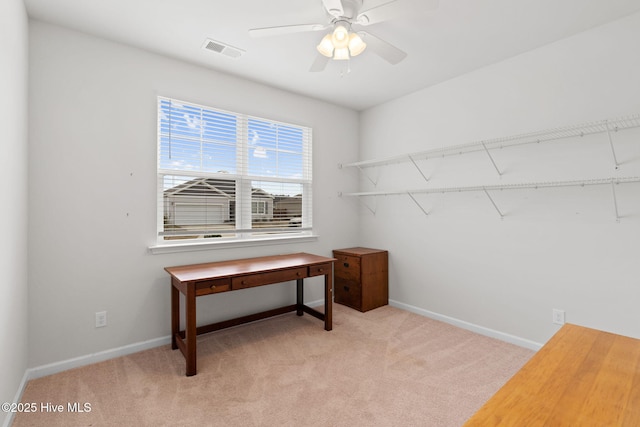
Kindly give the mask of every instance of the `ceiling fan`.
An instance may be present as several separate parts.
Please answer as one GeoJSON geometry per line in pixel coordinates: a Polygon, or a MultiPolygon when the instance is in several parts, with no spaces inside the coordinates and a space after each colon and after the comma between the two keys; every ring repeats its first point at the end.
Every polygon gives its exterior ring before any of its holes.
{"type": "Polygon", "coordinates": [[[253,37],[261,37],[306,32],[319,31],[331,29],[322,39],[317,46],[318,55],[311,67],[310,71],[314,72],[323,71],[330,59],[339,60],[346,60],[358,55],[368,48],[389,63],[394,65],[402,61],[408,55],[404,51],[364,30],[355,31],[353,27],[366,26],[390,20],[402,14],[406,14],[416,10],[433,9],[438,8],[438,0],[392,0],[372,8],[363,10],[363,0],[322,0],[323,7],[328,15],[329,22],[324,23],[299,24],[249,29],[249,34],[253,37]]]}

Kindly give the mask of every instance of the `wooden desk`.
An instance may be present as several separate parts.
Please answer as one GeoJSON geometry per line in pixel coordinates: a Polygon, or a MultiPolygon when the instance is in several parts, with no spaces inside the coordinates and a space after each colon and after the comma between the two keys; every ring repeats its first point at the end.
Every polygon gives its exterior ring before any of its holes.
{"type": "Polygon", "coordinates": [[[305,312],[324,321],[324,328],[329,332],[332,328],[332,302],[333,264],[335,259],[304,253],[291,254],[171,267],[164,268],[171,276],[171,325],[172,349],[180,349],[186,360],[186,376],[196,375],[196,336],[202,334],[293,311],[300,317],[305,312]],[[203,326],[196,327],[196,297],[278,283],[297,280],[297,291],[296,304],[279,308],[256,314],[203,326]],[[324,275],[325,298],[324,313],[319,312],[303,304],[303,279],[309,277],[324,275]],[[180,303],[179,292],[185,296],[185,308],[186,314],[185,331],[180,331],[180,303]]]}
{"type": "Polygon", "coordinates": [[[515,376],[511,378],[464,426],[572,426],[640,426],[640,340],[573,325],[566,323],[532,358],[515,376]]]}

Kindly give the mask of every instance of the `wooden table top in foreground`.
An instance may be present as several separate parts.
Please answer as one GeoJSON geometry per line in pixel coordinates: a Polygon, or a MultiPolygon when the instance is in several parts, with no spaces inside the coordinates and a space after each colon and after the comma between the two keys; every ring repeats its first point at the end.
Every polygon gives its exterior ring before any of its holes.
{"type": "Polygon", "coordinates": [[[567,426],[574,427],[597,426],[640,426],[640,340],[570,324],[566,324],[467,422],[464,426],[551,426],[556,427],[567,426]]]}

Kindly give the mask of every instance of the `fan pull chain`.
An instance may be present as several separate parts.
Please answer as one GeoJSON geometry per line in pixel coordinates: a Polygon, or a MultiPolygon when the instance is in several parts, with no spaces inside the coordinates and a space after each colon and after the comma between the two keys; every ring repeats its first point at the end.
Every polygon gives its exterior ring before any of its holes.
{"type": "MultiPolygon", "coordinates": [[[[345,62],[347,63],[346,68],[346,74],[348,74],[351,72],[350,63],[350,59],[349,59],[345,62]]],[[[345,75],[345,71],[343,67],[341,70],[340,76],[342,79],[345,75]]]]}

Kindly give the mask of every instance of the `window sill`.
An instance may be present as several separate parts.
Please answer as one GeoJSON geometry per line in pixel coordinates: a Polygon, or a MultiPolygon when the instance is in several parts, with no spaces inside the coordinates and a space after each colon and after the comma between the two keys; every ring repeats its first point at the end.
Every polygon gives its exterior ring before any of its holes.
{"type": "Polygon", "coordinates": [[[159,254],[197,251],[236,248],[262,246],[280,244],[301,243],[317,241],[318,235],[300,235],[296,236],[273,237],[258,239],[234,240],[230,241],[206,242],[199,241],[195,242],[173,244],[160,244],[151,246],[148,248],[151,254],[159,254]]]}

